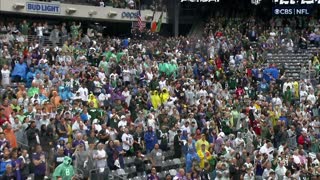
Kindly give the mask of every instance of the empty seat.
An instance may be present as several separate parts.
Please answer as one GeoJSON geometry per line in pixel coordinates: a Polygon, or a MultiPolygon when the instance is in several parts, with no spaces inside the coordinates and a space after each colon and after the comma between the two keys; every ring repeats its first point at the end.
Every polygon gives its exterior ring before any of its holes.
{"type": "Polygon", "coordinates": [[[129,165],[133,163],[134,161],[135,160],[131,157],[126,157],[124,160],[125,165],[129,165]]]}
{"type": "Polygon", "coordinates": [[[175,158],[174,160],[173,158],[173,165],[177,168],[181,167],[181,163],[182,164],[180,159],[179,158],[175,158]]]}
{"type": "Polygon", "coordinates": [[[151,170],[152,166],[151,164],[147,164],[146,166],[146,170],[149,171],[151,170]]]}
{"type": "Polygon", "coordinates": [[[173,169],[169,170],[170,175],[172,176],[176,176],[177,172],[177,170],[176,169],[173,169]]]}

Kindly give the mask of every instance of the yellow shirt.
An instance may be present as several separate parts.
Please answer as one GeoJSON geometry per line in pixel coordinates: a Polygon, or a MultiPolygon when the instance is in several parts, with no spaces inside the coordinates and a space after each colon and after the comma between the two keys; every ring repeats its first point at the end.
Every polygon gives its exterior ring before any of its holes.
{"type": "Polygon", "coordinates": [[[201,150],[201,145],[204,144],[205,144],[205,149],[208,150],[210,145],[209,146],[209,142],[205,140],[204,141],[201,139],[199,139],[196,143],[196,149],[197,151],[201,150]]]}
{"type": "Polygon", "coordinates": [[[210,152],[207,150],[206,149],[204,153],[202,150],[198,150],[200,151],[197,151],[197,153],[200,159],[200,167],[201,169],[204,168],[206,162],[210,162],[208,161],[211,160],[212,156],[210,152]]]}

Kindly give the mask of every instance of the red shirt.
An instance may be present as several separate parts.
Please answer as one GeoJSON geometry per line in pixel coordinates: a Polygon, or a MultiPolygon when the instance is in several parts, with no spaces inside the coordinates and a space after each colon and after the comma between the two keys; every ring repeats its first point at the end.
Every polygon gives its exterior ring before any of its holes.
{"type": "Polygon", "coordinates": [[[305,139],[303,135],[300,135],[298,138],[298,144],[300,145],[304,145],[305,143],[305,139]]]}

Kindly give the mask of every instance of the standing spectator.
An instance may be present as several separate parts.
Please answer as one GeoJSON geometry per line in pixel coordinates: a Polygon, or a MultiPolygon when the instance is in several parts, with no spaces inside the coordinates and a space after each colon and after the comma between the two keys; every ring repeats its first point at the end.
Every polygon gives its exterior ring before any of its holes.
{"type": "MultiPolygon", "coordinates": [[[[35,149],[35,146],[40,144],[40,140],[38,135],[38,131],[40,130],[36,129],[36,125],[35,121],[31,121],[29,126],[26,131],[28,142],[28,144],[32,151],[35,149]]],[[[42,150],[40,146],[40,150],[38,151],[42,150]]]]}
{"type": "Polygon", "coordinates": [[[152,161],[152,166],[156,168],[158,172],[161,172],[162,166],[163,156],[162,151],[159,147],[159,144],[155,144],[154,148],[149,155],[150,159],[151,163],[152,161]]]}
{"type": "Polygon", "coordinates": [[[14,172],[16,179],[21,179],[22,177],[21,170],[22,166],[22,162],[20,158],[18,158],[18,152],[16,148],[15,151],[14,149],[11,153],[12,161],[11,165],[12,163],[12,167],[14,170],[14,172]]]}
{"type": "Polygon", "coordinates": [[[52,46],[55,47],[56,47],[56,46],[60,39],[59,38],[60,31],[59,30],[58,26],[55,25],[53,30],[52,30],[50,34],[49,41],[53,42],[52,43],[52,46]]]}
{"type": "Polygon", "coordinates": [[[115,147],[114,148],[114,143],[111,139],[110,142],[109,140],[106,147],[107,159],[107,164],[110,170],[115,170],[118,168],[115,166],[115,162],[116,152],[117,154],[115,147]]]}
{"type": "Polygon", "coordinates": [[[147,154],[150,153],[155,146],[156,143],[158,143],[158,140],[156,135],[151,126],[150,127],[149,125],[148,130],[145,134],[144,137],[146,144],[146,148],[147,154]]]}
{"type": "Polygon", "coordinates": [[[0,162],[0,176],[2,176],[6,173],[6,169],[7,165],[10,165],[11,166],[12,161],[10,157],[10,150],[7,148],[3,150],[3,154],[1,159],[0,162]]]}
{"type": "Polygon", "coordinates": [[[27,178],[30,174],[30,168],[31,162],[28,151],[25,149],[23,149],[22,152],[21,156],[19,158],[21,161],[21,175],[23,180],[27,179],[27,178]]]}
{"type": "Polygon", "coordinates": [[[205,166],[205,163],[209,163],[209,161],[210,161],[212,157],[211,153],[207,150],[206,151],[206,146],[207,145],[203,144],[201,145],[201,149],[197,151],[197,153],[200,159],[200,167],[202,170],[205,166]]]}
{"type": "Polygon", "coordinates": [[[231,180],[234,180],[241,179],[241,167],[239,167],[237,161],[239,161],[235,158],[234,157],[231,161],[231,163],[229,167],[230,177],[231,180]]]}
{"type": "Polygon", "coordinates": [[[121,138],[122,140],[123,150],[126,151],[126,155],[128,156],[132,155],[133,151],[134,153],[133,144],[133,137],[130,133],[129,135],[129,131],[128,128],[125,128],[124,132],[121,138]]]}
{"type": "Polygon", "coordinates": [[[134,161],[134,163],[136,167],[137,174],[138,176],[142,176],[146,175],[146,167],[144,161],[144,155],[140,152],[142,151],[137,151],[136,153],[136,157],[134,161]]]}
{"type": "Polygon", "coordinates": [[[14,132],[12,128],[11,124],[7,123],[4,125],[6,126],[4,130],[4,134],[5,134],[7,140],[9,141],[11,148],[17,148],[18,146],[17,140],[14,132]]]}
{"type": "Polygon", "coordinates": [[[5,136],[4,132],[0,132],[0,152],[2,152],[2,154],[5,149],[5,148],[9,148],[7,149],[11,148],[10,142],[5,138],[5,136]]]}
{"type": "Polygon", "coordinates": [[[121,142],[117,140],[115,141],[114,142],[115,154],[113,155],[114,157],[115,163],[114,163],[117,168],[122,169],[124,168],[124,160],[125,150],[124,152],[120,143],[121,142]]]}
{"type": "Polygon", "coordinates": [[[68,39],[68,32],[66,27],[66,23],[63,23],[61,26],[61,43],[64,44],[65,44],[68,39]]]}
{"type": "Polygon", "coordinates": [[[77,24],[74,22],[73,22],[70,28],[72,39],[74,40],[78,39],[79,34],[79,30],[81,26],[81,22],[80,21],[79,25],[75,25],[77,24]]]}
{"type": "Polygon", "coordinates": [[[105,168],[107,167],[106,161],[107,157],[106,151],[102,148],[105,146],[101,143],[99,143],[97,147],[97,150],[95,156],[94,154],[94,158],[96,161],[96,166],[99,170],[100,174],[101,173],[105,172],[105,168]]]}
{"type": "Polygon", "coordinates": [[[174,153],[174,158],[181,158],[182,152],[183,141],[181,139],[181,130],[176,131],[179,133],[176,136],[175,134],[174,141],[174,149],[175,155],[174,153]]]}
{"type": "Polygon", "coordinates": [[[23,23],[22,21],[20,32],[23,34],[21,35],[27,36],[29,33],[29,22],[28,24],[27,20],[23,20],[23,23]]]}
{"type": "Polygon", "coordinates": [[[4,88],[9,85],[10,85],[10,71],[8,67],[8,65],[4,65],[2,69],[1,70],[1,78],[2,76],[1,83],[2,87],[4,87],[4,88]]]}
{"type": "Polygon", "coordinates": [[[192,149],[189,149],[187,154],[186,155],[186,173],[188,173],[192,172],[192,168],[193,169],[195,164],[200,163],[200,159],[198,155],[195,150],[195,148],[190,148],[192,149]]]}
{"type": "Polygon", "coordinates": [[[39,41],[39,46],[42,47],[44,43],[44,33],[43,35],[45,28],[41,23],[37,23],[39,24],[37,25],[35,30],[36,32],[37,37],[39,41]]]}
{"type": "Polygon", "coordinates": [[[75,169],[79,170],[78,174],[79,173],[83,172],[85,174],[83,174],[85,178],[89,176],[89,173],[87,168],[88,162],[88,151],[85,150],[85,148],[84,144],[79,144],[76,148],[74,153],[73,156],[75,160],[75,169]]]}
{"type": "Polygon", "coordinates": [[[45,154],[42,150],[41,146],[36,144],[35,151],[32,156],[32,160],[34,167],[34,175],[35,175],[34,179],[37,180],[43,180],[46,174],[46,158],[45,154]]]}
{"type": "Polygon", "coordinates": [[[13,70],[11,74],[13,81],[14,82],[22,82],[26,80],[27,70],[27,64],[22,60],[24,59],[20,59],[18,63],[17,61],[14,66],[13,70]]]}

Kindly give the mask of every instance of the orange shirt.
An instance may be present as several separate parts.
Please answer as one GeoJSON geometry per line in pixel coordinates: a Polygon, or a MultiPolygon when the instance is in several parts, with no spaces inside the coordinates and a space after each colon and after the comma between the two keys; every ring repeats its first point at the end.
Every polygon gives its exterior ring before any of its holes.
{"type": "Polygon", "coordinates": [[[57,107],[61,104],[60,103],[61,98],[59,96],[55,96],[51,98],[51,102],[53,103],[55,107],[57,107]]]}
{"type": "Polygon", "coordinates": [[[13,129],[5,129],[4,132],[6,138],[10,143],[11,148],[17,148],[18,146],[15,134],[14,133],[13,129]]]}
{"type": "Polygon", "coordinates": [[[4,109],[4,113],[6,117],[10,117],[10,116],[13,111],[11,106],[0,106],[4,109]]]}

